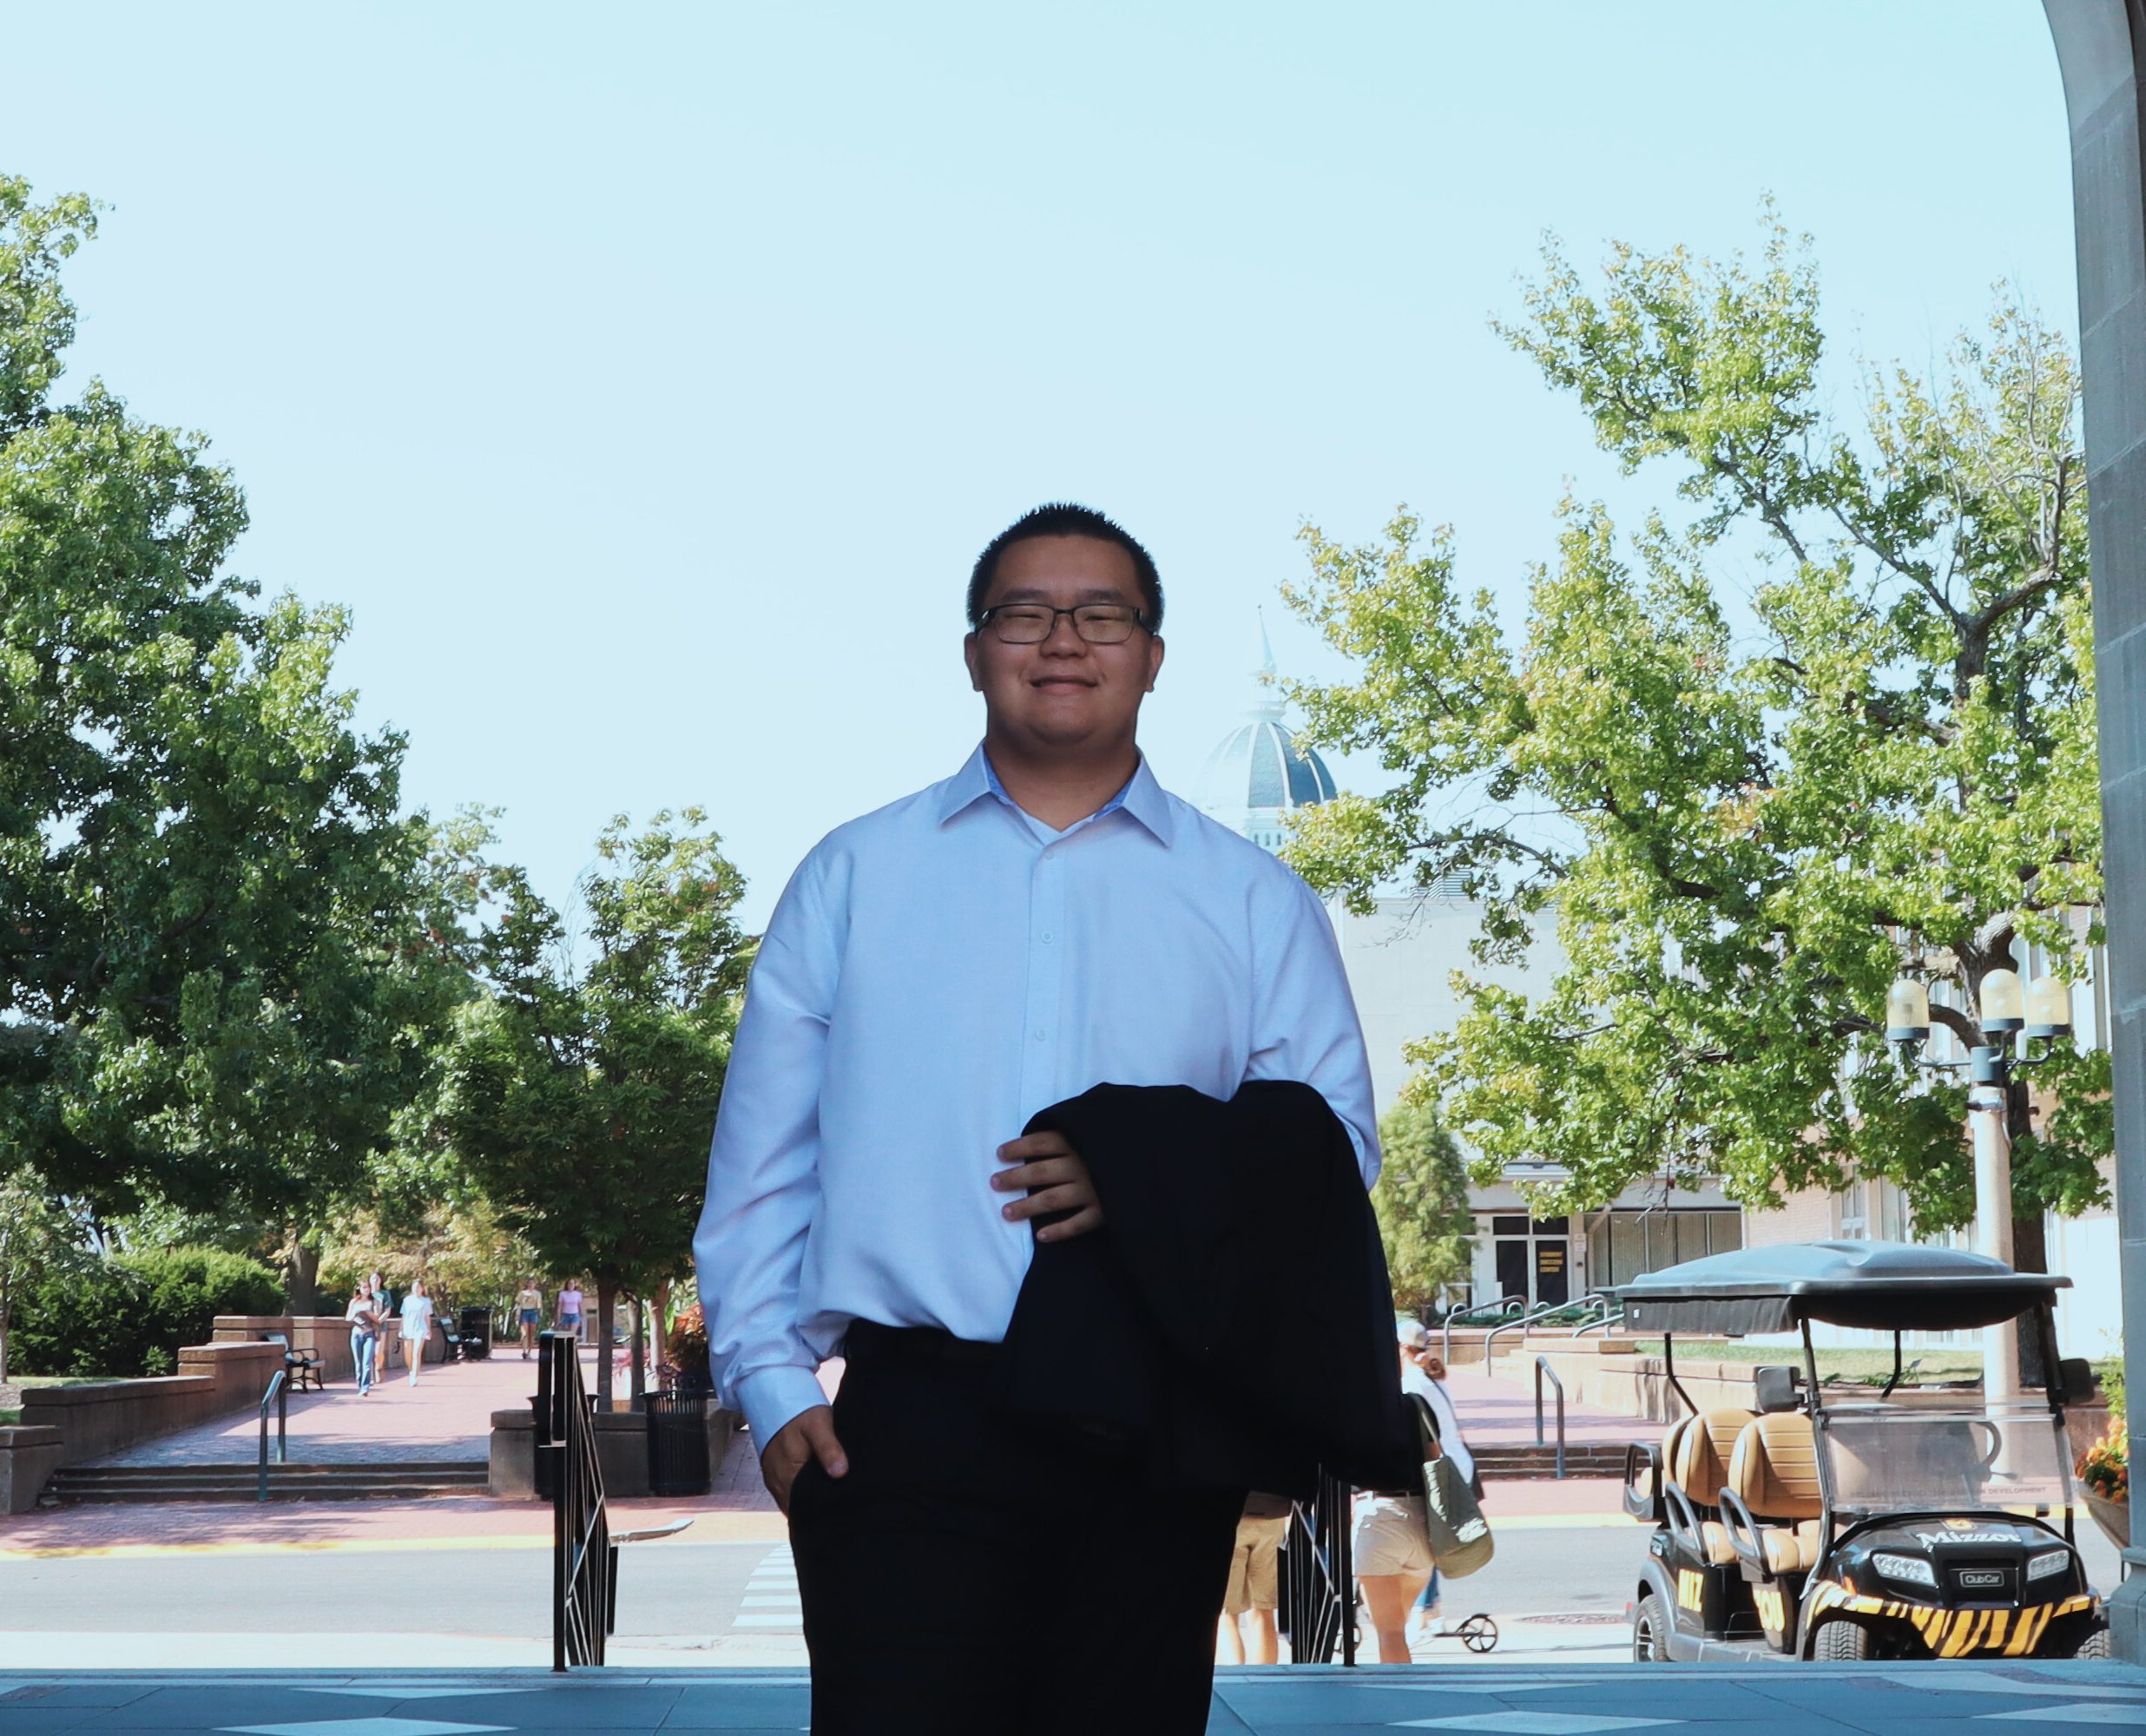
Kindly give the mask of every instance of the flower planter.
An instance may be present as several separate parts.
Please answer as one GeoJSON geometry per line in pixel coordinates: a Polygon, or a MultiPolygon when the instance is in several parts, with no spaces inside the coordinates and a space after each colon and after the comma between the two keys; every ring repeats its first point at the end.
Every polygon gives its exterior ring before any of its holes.
{"type": "Polygon", "coordinates": [[[2131,1539],[2128,1502],[2112,1501],[2089,1489],[2082,1490],[2090,1514],[2099,1527],[2119,1549],[2127,1548],[2131,1539]]]}

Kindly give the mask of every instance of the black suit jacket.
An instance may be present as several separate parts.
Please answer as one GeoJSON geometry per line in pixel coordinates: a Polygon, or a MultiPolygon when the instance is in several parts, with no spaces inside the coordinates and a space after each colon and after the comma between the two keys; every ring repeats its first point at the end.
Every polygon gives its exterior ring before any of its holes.
{"type": "Polygon", "coordinates": [[[1082,1431],[1106,1448],[1144,1456],[1161,1486],[1249,1489],[1308,1497],[1320,1465],[1360,1487],[1408,1487],[1421,1474],[1415,1429],[1401,1400],[1390,1286],[1377,1227],[1348,1134],[1319,1092],[1294,1082],[1251,1082],[1226,1103],[1187,1087],[1099,1086],[1037,1114],[1025,1131],[1057,1130],[1089,1165],[1107,1221],[1099,1231],[1063,1242],[1038,1242],[999,1359],[1003,1397],[1012,1410],[1082,1431]]]}

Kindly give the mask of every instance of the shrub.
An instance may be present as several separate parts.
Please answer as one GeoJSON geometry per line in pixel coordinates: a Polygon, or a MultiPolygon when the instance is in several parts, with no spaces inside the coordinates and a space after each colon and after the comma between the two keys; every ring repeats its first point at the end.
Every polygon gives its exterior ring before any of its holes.
{"type": "Polygon", "coordinates": [[[25,1371],[52,1375],[122,1377],[175,1372],[179,1348],[208,1341],[217,1313],[280,1313],[283,1294],[278,1275],[260,1261],[214,1249],[178,1247],[121,1254],[36,1285],[20,1302],[10,1352],[25,1371]]]}

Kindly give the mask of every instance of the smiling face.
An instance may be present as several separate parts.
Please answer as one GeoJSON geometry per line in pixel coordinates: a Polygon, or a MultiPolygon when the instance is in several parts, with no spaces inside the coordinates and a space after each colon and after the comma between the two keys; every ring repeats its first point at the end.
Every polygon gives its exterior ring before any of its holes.
{"type": "MultiPolygon", "coordinates": [[[[1161,639],[1139,628],[1120,644],[1094,645],[1079,637],[1070,617],[1061,615],[1040,644],[1004,644],[987,626],[964,640],[964,656],[974,688],[985,697],[989,735],[1038,753],[1086,753],[1132,741],[1141,701],[1151,688],[1164,656],[1161,639]]],[[[982,606],[986,609],[1013,602],[1035,602],[1065,609],[1084,603],[1117,603],[1140,609],[1145,605],[1132,558],[1122,548],[1095,537],[1037,536],[1004,548],[982,606]]]]}

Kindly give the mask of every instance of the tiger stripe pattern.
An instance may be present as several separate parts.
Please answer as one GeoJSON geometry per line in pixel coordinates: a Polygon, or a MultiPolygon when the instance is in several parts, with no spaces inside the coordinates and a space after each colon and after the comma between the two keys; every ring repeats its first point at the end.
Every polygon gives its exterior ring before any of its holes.
{"type": "Polygon", "coordinates": [[[2018,1657],[2030,1655],[2055,1619],[2095,1608],[2098,1599],[2092,1594],[2078,1595],[2059,1602],[2014,1609],[1951,1610],[1857,1594],[1831,1581],[1817,1581],[1811,1590],[1807,1631],[1814,1631],[1822,1616],[1833,1612],[1905,1621],[1914,1627],[1933,1657],[1949,1659],[1979,1654],[2018,1657]]]}

